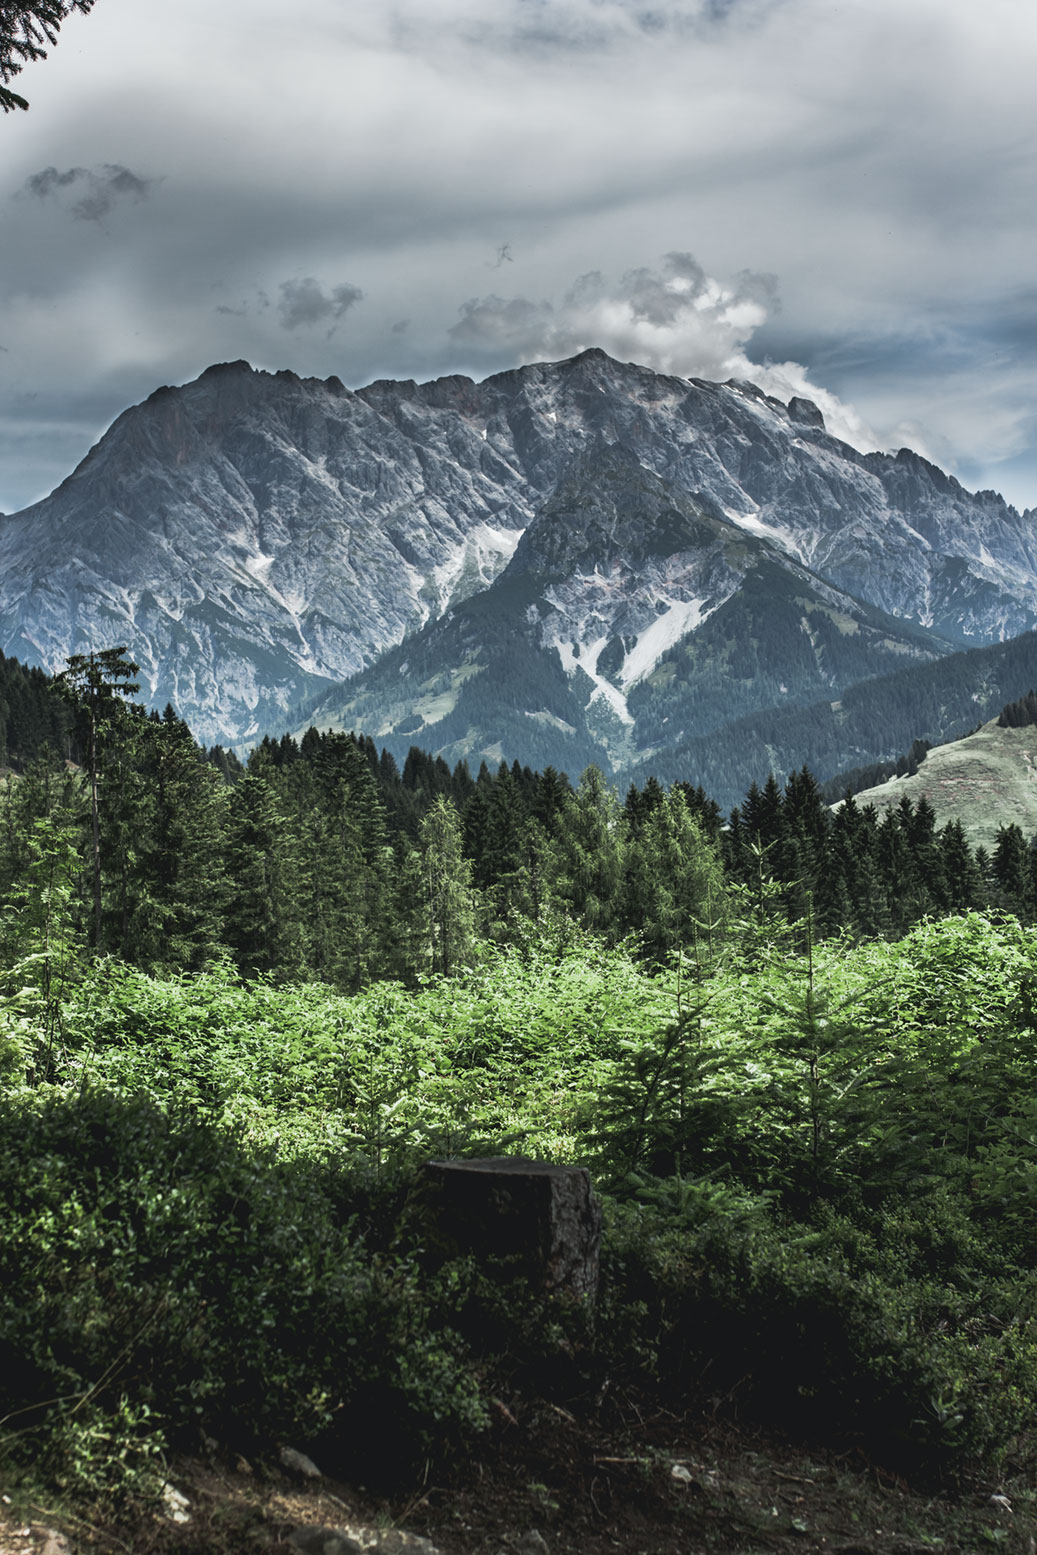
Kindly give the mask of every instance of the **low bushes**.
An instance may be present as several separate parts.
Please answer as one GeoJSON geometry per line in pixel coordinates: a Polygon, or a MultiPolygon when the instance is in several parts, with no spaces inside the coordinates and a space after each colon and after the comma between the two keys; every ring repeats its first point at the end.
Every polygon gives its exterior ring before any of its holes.
{"type": "Polygon", "coordinates": [[[511,1387],[594,1397],[605,1375],[654,1389],[674,1404],[730,1408],[804,1434],[855,1443],[902,1466],[944,1472],[1030,1453],[1037,1393],[1037,1045],[1030,993],[1035,960],[1033,932],[975,917],[919,927],[900,944],[773,953],[759,964],[654,975],[592,944],[502,952],[455,979],[434,979],[413,994],[386,984],[349,999],[320,988],[244,984],[226,967],[164,983],[110,963],[85,968],[57,1005],[15,988],[0,1008],[0,1203],[0,1460],[83,1495],[120,1496],[160,1484],[167,1452],[207,1436],[246,1451],[288,1441],[316,1450],[344,1472],[407,1471],[420,1455],[448,1450],[487,1423],[489,1401],[511,1387]],[[530,1296],[498,1271],[432,1257],[416,1194],[417,1168],[430,1154],[517,1152],[590,1162],[607,1203],[601,1302],[594,1318],[530,1296]]]}
{"type": "Polygon", "coordinates": [[[411,1252],[371,1248],[349,1210],[349,1182],[325,1162],[279,1161],[274,1149],[249,1150],[241,1139],[195,1117],[158,1109],[151,1100],[88,1090],[0,1107],[0,1193],[7,1208],[0,1227],[0,1436],[6,1457],[25,1464],[48,1463],[57,1480],[81,1489],[77,1458],[96,1465],[91,1439],[127,1481],[151,1469],[157,1443],[197,1446],[200,1430],[242,1450],[273,1441],[326,1439],[355,1447],[393,1437],[397,1460],[483,1423],[484,1409],[464,1346],[411,1252]]]}

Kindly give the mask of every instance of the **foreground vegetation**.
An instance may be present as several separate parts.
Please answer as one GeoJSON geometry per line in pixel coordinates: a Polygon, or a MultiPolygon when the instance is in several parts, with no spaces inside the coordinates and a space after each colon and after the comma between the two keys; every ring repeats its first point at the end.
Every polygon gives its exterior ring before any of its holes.
{"type": "Polygon", "coordinates": [[[571,1407],[610,1379],[683,1408],[705,1399],[808,1440],[842,1441],[903,1472],[955,1477],[972,1465],[1033,1465],[1037,1400],[1037,940],[1019,922],[972,915],[921,925],[896,944],[793,946],[749,933],[707,965],[681,958],[655,969],[570,927],[482,953],[474,965],[410,988],[381,982],[349,997],[322,986],[243,981],[230,963],[165,979],[111,960],[77,962],[48,980],[37,957],[8,968],[0,1011],[0,1200],[0,1457],[6,1475],[31,1475],[79,1503],[158,1495],[170,1454],[208,1439],[246,1453],[294,1442],[346,1476],[398,1472],[480,1437],[494,1400],[537,1391],[571,1407]],[[590,1164],[607,1209],[602,1284],[596,1315],[520,1290],[508,1272],[434,1254],[421,1209],[420,1166],[430,1155],[516,1152],[590,1164]]]}
{"type": "Polygon", "coordinates": [[[777,1428],[789,1439],[841,1445],[893,1470],[954,1483],[972,1471],[1032,1474],[1037,1460],[1037,851],[1009,827],[989,860],[919,804],[883,818],[848,801],[833,818],[808,771],[752,791],[727,826],[702,790],[650,782],[621,799],[593,768],[579,780],[506,766],[472,775],[414,751],[402,774],[367,741],[336,734],[263,742],[244,768],[224,751],[202,752],[171,710],[160,719],[131,704],[133,665],[116,649],[74,661],[59,683],[0,663],[0,721],[11,766],[0,800],[0,1470],[109,1517],[160,1497],[174,1455],[199,1449],[263,1456],[286,1443],[314,1452],[328,1471],[370,1483],[453,1460],[532,1399],[551,1400],[572,1421],[605,1393],[777,1428]],[[593,1311],[524,1287],[515,1267],[450,1255],[429,1233],[421,1171],[430,1156],[510,1153],[586,1164],[606,1210],[600,1291],[593,1311]]]}

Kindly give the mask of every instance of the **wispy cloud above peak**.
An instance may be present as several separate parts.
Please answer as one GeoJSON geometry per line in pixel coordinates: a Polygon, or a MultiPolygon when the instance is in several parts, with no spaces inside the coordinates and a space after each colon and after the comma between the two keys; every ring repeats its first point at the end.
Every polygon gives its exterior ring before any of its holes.
{"type": "Polygon", "coordinates": [[[879,446],[874,434],[856,411],[810,379],[807,368],[795,362],[752,362],[747,349],[755,332],[781,308],[775,276],[742,271],[729,284],[711,277],[691,253],[673,250],[656,265],[631,268],[614,281],[598,270],[579,276],[559,302],[493,294],[467,301],[448,335],[475,358],[482,355],[498,360],[503,350],[511,353],[516,363],[563,358],[595,346],[616,357],[684,377],[749,380],[786,402],[795,395],[813,399],[823,411],[830,431],[864,451],[879,446]]]}
{"type": "Polygon", "coordinates": [[[332,328],[364,295],[360,288],[346,281],[336,285],[326,292],[314,277],[283,281],[279,288],[280,295],[277,310],[282,327],[288,330],[310,327],[332,321],[332,328]]]}

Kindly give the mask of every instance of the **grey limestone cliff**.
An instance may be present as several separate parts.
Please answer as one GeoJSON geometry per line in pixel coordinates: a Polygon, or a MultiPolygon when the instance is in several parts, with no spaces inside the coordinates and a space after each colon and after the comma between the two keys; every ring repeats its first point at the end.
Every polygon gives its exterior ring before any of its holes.
{"type": "Polygon", "coordinates": [[[827,433],[820,412],[805,399],[782,404],[746,383],[721,385],[657,374],[590,350],[570,361],[519,368],[479,382],[452,376],[426,384],[379,382],[359,390],[234,363],[210,369],[182,388],[163,389],[121,416],[73,474],[47,500],[0,520],[0,650],[56,671],[68,653],[125,642],[142,667],[142,686],[153,704],[173,703],[203,740],[237,741],[260,729],[285,725],[292,710],[376,665],[396,645],[489,590],[514,560],[513,582],[536,547],[557,550],[549,604],[565,627],[541,630],[538,646],[571,682],[588,673],[591,646],[604,636],[590,681],[606,681],[625,701],[677,642],[699,633],[743,574],[723,559],[740,542],[848,597],[933,636],[929,648],[1000,641],[1037,625],[1037,548],[1033,513],[1021,515],[992,493],[973,494],[913,453],[861,455],[827,433]],[[593,465],[611,448],[645,472],[636,510],[616,514],[611,537],[595,530],[593,465]],[[584,507],[549,539],[542,519],[568,500],[584,507]],[[608,644],[617,670],[593,677],[608,644]]]}

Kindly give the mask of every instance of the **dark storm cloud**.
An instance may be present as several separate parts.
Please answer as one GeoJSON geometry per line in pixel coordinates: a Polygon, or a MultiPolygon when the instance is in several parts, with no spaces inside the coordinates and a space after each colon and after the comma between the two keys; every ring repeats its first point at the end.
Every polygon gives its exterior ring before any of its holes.
{"type": "Polygon", "coordinates": [[[52,166],[30,176],[23,186],[23,192],[45,199],[71,189],[80,190],[80,197],[71,205],[71,214],[79,220],[98,221],[108,215],[117,201],[127,199],[137,202],[147,197],[158,180],[141,176],[118,164],[105,164],[95,169],[76,167],[61,171],[52,166]]]}
{"type": "Polygon", "coordinates": [[[503,298],[492,294],[480,299],[471,299],[460,306],[461,320],[448,330],[450,337],[460,344],[496,347],[500,345],[514,346],[520,350],[548,336],[554,325],[554,310],[548,302],[537,303],[523,297],[503,298]]]}
{"type": "Polygon", "coordinates": [[[351,283],[341,283],[326,293],[313,276],[301,279],[282,282],[279,287],[280,295],[277,308],[282,327],[288,330],[310,327],[330,320],[339,321],[363,296],[362,290],[351,283]]]}
{"type": "Polygon", "coordinates": [[[451,34],[467,46],[488,51],[502,50],[544,58],[563,53],[603,51],[620,47],[638,39],[677,39],[709,37],[733,22],[751,25],[782,0],[660,0],[648,5],[632,0],[499,0],[491,6],[480,0],[451,0],[445,11],[404,5],[397,8],[393,18],[395,38],[402,47],[427,47],[429,39],[451,34]]]}
{"type": "Polygon", "coordinates": [[[49,167],[29,177],[24,186],[25,190],[40,197],[44,198],[55,190],[65,188],[81,180],[89,179],[90,175],[85,168],[72,168],[60,173],[55,167],[49,167]]]}

